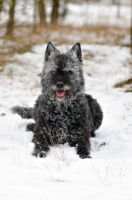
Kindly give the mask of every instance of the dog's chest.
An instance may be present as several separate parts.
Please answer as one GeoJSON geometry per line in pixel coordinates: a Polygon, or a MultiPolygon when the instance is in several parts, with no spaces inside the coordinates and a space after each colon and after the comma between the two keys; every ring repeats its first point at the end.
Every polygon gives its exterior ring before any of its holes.
{"type": "Polygon", "coordinates": [[[84,122],[84,117],[81,115],[84,115],[84,111],[83,113],[82,108],[80,105],[73,103],[66,106],[62,104],[63,105],[58,105],[50,104],[50,106],[46,109],[44,110],[46,111],[45,115],[48,126],[50,128],[51,132],[50,132],[53,137],[57,137],[57,138],[61,137],[62,140],[62,137],[64,142],[68,140],[67,138],[71,137],[71,135],[75,135],[73,137],[75,137],[76,131],[83,126],[83,124],[82,119],[84,122]]]}
{"type": "Polygon", "coordinates": [[[53,105],[55,104],[51,105],[50,106],[47,110],[46,117],[48,121],[49,124],[52,125],[56,125],[54,124],[61,126],[59,127],[63,127],[64,125],[64,124],[68,126],[69,125],[72,123],[78,123],[78,121],[81,116],[81,110],[79,106],[74,104],[69,104],[71,105],[66,106],[62,104],[63,105],[53,105]]]}

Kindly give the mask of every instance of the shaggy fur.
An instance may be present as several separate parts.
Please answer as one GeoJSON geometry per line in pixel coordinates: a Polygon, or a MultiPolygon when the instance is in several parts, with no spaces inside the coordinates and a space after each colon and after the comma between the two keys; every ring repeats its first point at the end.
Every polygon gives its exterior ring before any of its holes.
{"type": "Polygon", "coordinates": [[[30,108],[22,107],[17,106],[13,108],[13,112],[19,114],[23,118],[34,118],[36,123],[27,125],[27,130],[34,133],[32,141],[35,145],[33,155],[41,157],[45,157],[49,150],[49,146],[56,144],[63,144],[68,142],[70,146],[76,146],[77,150],[77,154],[82,158],[90,158],[90,136],[94,137],[95,135],[94,131],[99,128],[102,122],[103,115],[100,106],[95,99],[91,96],[84,93],[84,80],[82,68],[82,57],[80,44],[76,43],[66,54],[62,54],[55,48],[53,44],[49,42],[45,54],[45,61],[41,79],[42,93],[38,98],[35,104],[34,108],[30,108]]]}

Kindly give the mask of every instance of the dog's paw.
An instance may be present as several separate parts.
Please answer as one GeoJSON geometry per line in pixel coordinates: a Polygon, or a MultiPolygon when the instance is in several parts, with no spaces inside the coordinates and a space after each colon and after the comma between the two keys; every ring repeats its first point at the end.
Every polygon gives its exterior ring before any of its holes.
{"type": "Polygon", "coordinates": [[[39,157],[41,158],[45,158],[47,156],[47,152],[42,151],[42,152],[39,153],[39,157]]]}
{"type": "Polygon", "coordinates": [[[35,124],[36,123],[29,123],[28,125],[27,123],[26,130],[27,131],[32,131],[33,132],[35,124]]]}
{"type": "Polygon", "coordinates": [[[41,158],[45,158],[47,156],[47,152],[45,151],[40,151],[34,150],[32,153],[33,156],[41,158]]]}
{"type": "Polygon", "coordinates": [[[90,158],[92,157],[88,154],[79,154],[80,158],[84,159],[86,158],[90,158]]]}
{"type": "Polygon", "coordinates": [[[96,135],[94,131],[91,132],[91,137],[96,137],[96,135]]]}

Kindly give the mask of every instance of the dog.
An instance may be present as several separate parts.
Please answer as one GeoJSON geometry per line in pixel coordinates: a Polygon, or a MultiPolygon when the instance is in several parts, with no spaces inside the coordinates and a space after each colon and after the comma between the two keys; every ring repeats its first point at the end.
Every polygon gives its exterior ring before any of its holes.
{"type": "Polygon", "coordinates": [[[45,53],[45,57],[44,66],[42,71],[41,84],[42,89],[41,94],[36,101],[34,108],[22,107],[16,106],[12,108],[13,113],[17,113],[23,118],[33,118],[36,122],[27,125],[27,130],[33,132],[33,137],[32,141],[34,144],[34,149],[32,154],[37,157],[46,157],[51,146],[58,144],[63,144],[68,142],[70,146],[76,147],[77,154],[83,159],[86,158],[91,158],[90,153],[90,137],[95,137],[95,130],[99,128],[102,122],[103,117],[103,113],[101,108],[97,101],[90,95],[84,93],[84,81],[83,70],[82,55],[80,43],[76,43],[69,51],[63,54],[49,41],[45,53]]]}

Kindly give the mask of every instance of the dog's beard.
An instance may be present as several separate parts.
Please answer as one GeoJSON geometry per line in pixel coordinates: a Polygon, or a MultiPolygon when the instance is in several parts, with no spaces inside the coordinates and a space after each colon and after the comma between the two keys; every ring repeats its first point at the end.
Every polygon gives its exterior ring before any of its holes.
{"type": "Polygon", "coordinates": [[[65,104],[69,103],[75,99],[76,99],[77,96],[81,94],[79,93],[83,93],[80,91],[80,92],[72,90],[74,89],[68,85],[64,85],[63,89],[59,89],[55,86],[57,85],[49,85],[49,87],[47,87],[44,89],[43,89],[45,97],[46,97],[47,101],[50,100],[60,104],[61,103],[67,103],[65,104]]]}
{"type": "Polygon", "coordinates": [[[53,95],[54,96],[56,100],[62,101],[68,98],[69,97],[71,92],[70,91],[70,86],[66,85],[63,85],[65,86],[61,89],[59,89],[55,86],[57,85],[53,85],[52,87],[52,91],[53,95]]]}

